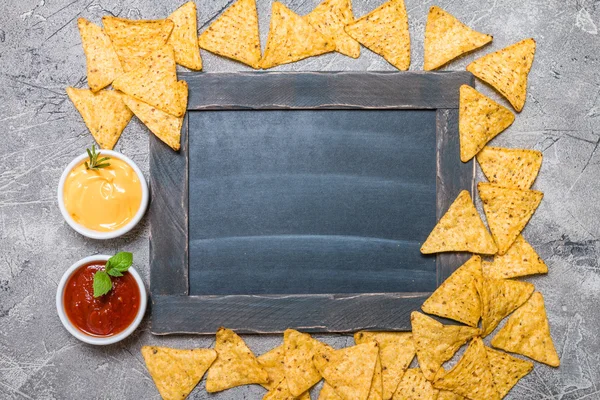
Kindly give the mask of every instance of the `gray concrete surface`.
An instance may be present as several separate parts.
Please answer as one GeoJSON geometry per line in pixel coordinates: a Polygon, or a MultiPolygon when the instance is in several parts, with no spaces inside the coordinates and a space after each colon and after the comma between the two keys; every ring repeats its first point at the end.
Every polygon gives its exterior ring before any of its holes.
{"type": "MultiPolygon", "coordinates": [[[[107,347],[92,347],[78,342],[63,329],[56,314],[54,300],[57,283],[65,269],[78,259],[91,254],[127,250],[135,252],[136,265],[148,281],[148,222],[122,239],[104,242],[89,240],[77,234],[63,222],[55,200],[58,177],[68,162],[91,144],[91,137],[79,115],[65,95],[65,86],[86,86],[85,62],[76,25],[79,15],[98,23],[104,14],[133,18],[164,18],[184,0],[125,1],[111,0],[0,0],[0,399],[159,399],[138,351],[145,344],[177,346],[212,346],[213,338],[187,337],[155,337],[149,333],[148,319],[132,337],[120,344],[107,347]]],[[[491,47],[451,64],[449,69],[460,69],[477,56],[533,35],[537,40],[538,48],[530,79],[527,103],[511,128],[492,142],[496,145],[535,148],[544,152],[543,168],[534,188],[545,192],[544,200],[524,233],[550,267],[549,275],[530,279],[545,296],[553,337],[563,365],[556,370],[539,364],[510,394],[510,399],[600,399],[600,223],[600,79],[598,58],[600,54],[600,2],[591,0],[482,0],[474,2],[406,0],[412,38],[412,69],[421,69],[424,26],[429,5],[438,4],[475,28],[495,35],[491,47]]],[[[335,53],[278,68],[282,70],[392,70],[389,64],[365,49],[357,61],[335,53]]],[[[134,118],[115,148],[133,158],[146,172],[148,168],[148,131],[134,118]]],[[[265,391],[258,387],[241,387],[216,395],[207,395],[202,382],[190,397],[194,399],[259,399],[265,391]]],[[[198,2],[200,27],[206,26],[231,0],[206,0],[198,2]]],[[[248,68],[203,52],[205,71],[236,71],[248,68]]],[[[246,337],[249,346],[258,354],[280,343],[279,336],[246,337]]],[[[258,0],[263,47],[270,17],[270,0],[258,0]]],[[[308,13],[319,0],[284,0],[295,12],[308,13]]],[[[380,4],[382,0],[354,1],[355,15],[360,16],[380,4]]],[[[348,336],[322,336],[323,340],[339,347],[351,342],[348,336]]],[[[505,104],[491,89],[478,82],[478,89],[505,104]]]]}

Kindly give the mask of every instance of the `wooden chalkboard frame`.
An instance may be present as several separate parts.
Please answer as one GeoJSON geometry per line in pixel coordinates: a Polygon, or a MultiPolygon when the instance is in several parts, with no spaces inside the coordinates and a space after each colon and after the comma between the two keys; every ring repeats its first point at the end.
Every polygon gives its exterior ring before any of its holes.
{"type": "MultiPolygon", "coordinates": [[[[212,334],[222,325],[241,333],[279,333],[290,327],[307,332],[351,332],[359,330],[410,330],[410,313],[418,309],[430,293],[387,293],[343,294],[191,296],[188,275],[188,124],[187,116],[183,125],[180,152],[174,152],[154,136],[150,135],[150,182],[152,203],[150,209],[150,264],[152,325],[151,330],[154,334],[212,334]]],[[[436,110],[437,172],[437,219],[441,217],[461,190],[468,190],[473,196],[475,184],[475,166],[473,162],[461,163],[459,156],[458,121],[459,87],[464,84],[473,86],[473,76],[467,71],[452,72],[258,72],[236,73],[187,73],[179,74],[189,85],[188,110],[361,109],[421,109],[436,110]]],[[[465,253],[445,253],[437,256],[436,263],[438,285],[469,257],[465,253]]]]}

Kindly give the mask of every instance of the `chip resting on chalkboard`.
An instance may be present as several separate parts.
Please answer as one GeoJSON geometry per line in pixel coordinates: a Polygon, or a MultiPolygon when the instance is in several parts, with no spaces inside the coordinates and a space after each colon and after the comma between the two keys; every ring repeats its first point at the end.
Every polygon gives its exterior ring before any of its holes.
{"type": "Polygon", "coordinates": [[[174,22],[174,27],[168,42],[172,46],[174,50],[175,59],[176,63],[192,70],[202,70],[202,62],[198,45],[197,34],[197,10],[194,1],[189,1],[180,7],[167,18],[174,22]]]}
{"type": "Polygon", "coordinates": [[[514,149],[485,146],[477,155],[477,160],[484,174],[489,181],[506,187],[515,187],[519,189],[529,189],[535,180],[539,172],[542,162],[543,155],[540,151],[528,149],[514,149]]]}
{"type": "Polygon", "coordinates": [[[483,262],[482,267],[484,275],[493,278],[511,278],[537,274],[543,274],[548,272],[548,267],[529,243],[525,240],[523,236],[519,235],[515,241],[503,256],[496,255],[492,262],[483,262]]]}
{"type": "Polygon", "coordinates": [[[323,0],[317,7],[303,18],[320,31],[324,35],[332,38],[335,44],[335,51],[353,58],[358,58],[360,54],[360,44],[345,32],[344,26],[354,21],[351,0],[323,0]]]}

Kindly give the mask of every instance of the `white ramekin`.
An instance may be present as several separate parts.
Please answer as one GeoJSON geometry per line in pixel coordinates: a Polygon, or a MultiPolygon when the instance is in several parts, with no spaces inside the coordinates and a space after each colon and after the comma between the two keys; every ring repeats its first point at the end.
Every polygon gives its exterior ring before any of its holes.
{"type": "Polygon", "coordinates": [[[107,255],[95,255],[81,259],[70,267],[63,275],[58,285],[56,297],[56,306],[59,317],[64,327],[76,338],[86,343],[94,345],[107,345],[116,343],[124,339],[132,333],[140,324],[145,314],[147,303],[147,292],[143,281],[137,271],[131,266],[126,273],[130,273],[134,278],[138,286],[140,294],[140,306],[136,316],[131,324],[123,331],[113,336],[103,337],[91,336],[81,331],[72,324],[66,314],[64,306],[63,297],[65,287],[68,280],[77,269],[86,264],[93,262],[105,262],[111,257],[107,255]]]}
{"type": "Polygon", "coordinates": [[[102,149],[98,151],[102,155],[117,158],[130,165],[138,176],[142,190],[142,197],[139,209],[131,221],[126,225],[114,231],[98,231],[87,228],[79,224],[71,217],[66,209],[64,202],[64,188],[65,182],[69,174],[75,167],[88,158],[87,152],[77,157],[66,167],[61,176],[58,187],[58,204],[62,215],[66,222],[77,232],[87,237],[94,239],[112,239],[124,235],[134,228],[142,218],[147,209],[149,201],[149,190],[145,179],[140,169],[131,159],[120,153],[115,151],[102,149]]]}

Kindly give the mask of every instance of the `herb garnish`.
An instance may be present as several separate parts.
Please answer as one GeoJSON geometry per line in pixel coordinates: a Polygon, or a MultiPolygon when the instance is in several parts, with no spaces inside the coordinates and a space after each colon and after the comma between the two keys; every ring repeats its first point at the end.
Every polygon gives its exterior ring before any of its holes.
{"type": "Polygon", "coordinates": [[[111,276],[115,277],[119,277],[123,275],[133,263],[133,254],[129,252],[119,252],[107,260],[104,271],[98,271],[94,274],[93,283],[94,297],[99,297],[108,293],[112,288],[111,276]]]}
{"type": "Polygon", "coordinates": [[[89,158],[89,164],[86,160],[85,165],[87,169],[96,170],[110,166],[110,163],[104,162],[110,160],[110,157],[104,157],[98,160],[99,153],[96,152],[95,146],[93,143],[91,150],[86,148],[89,158]]]}

